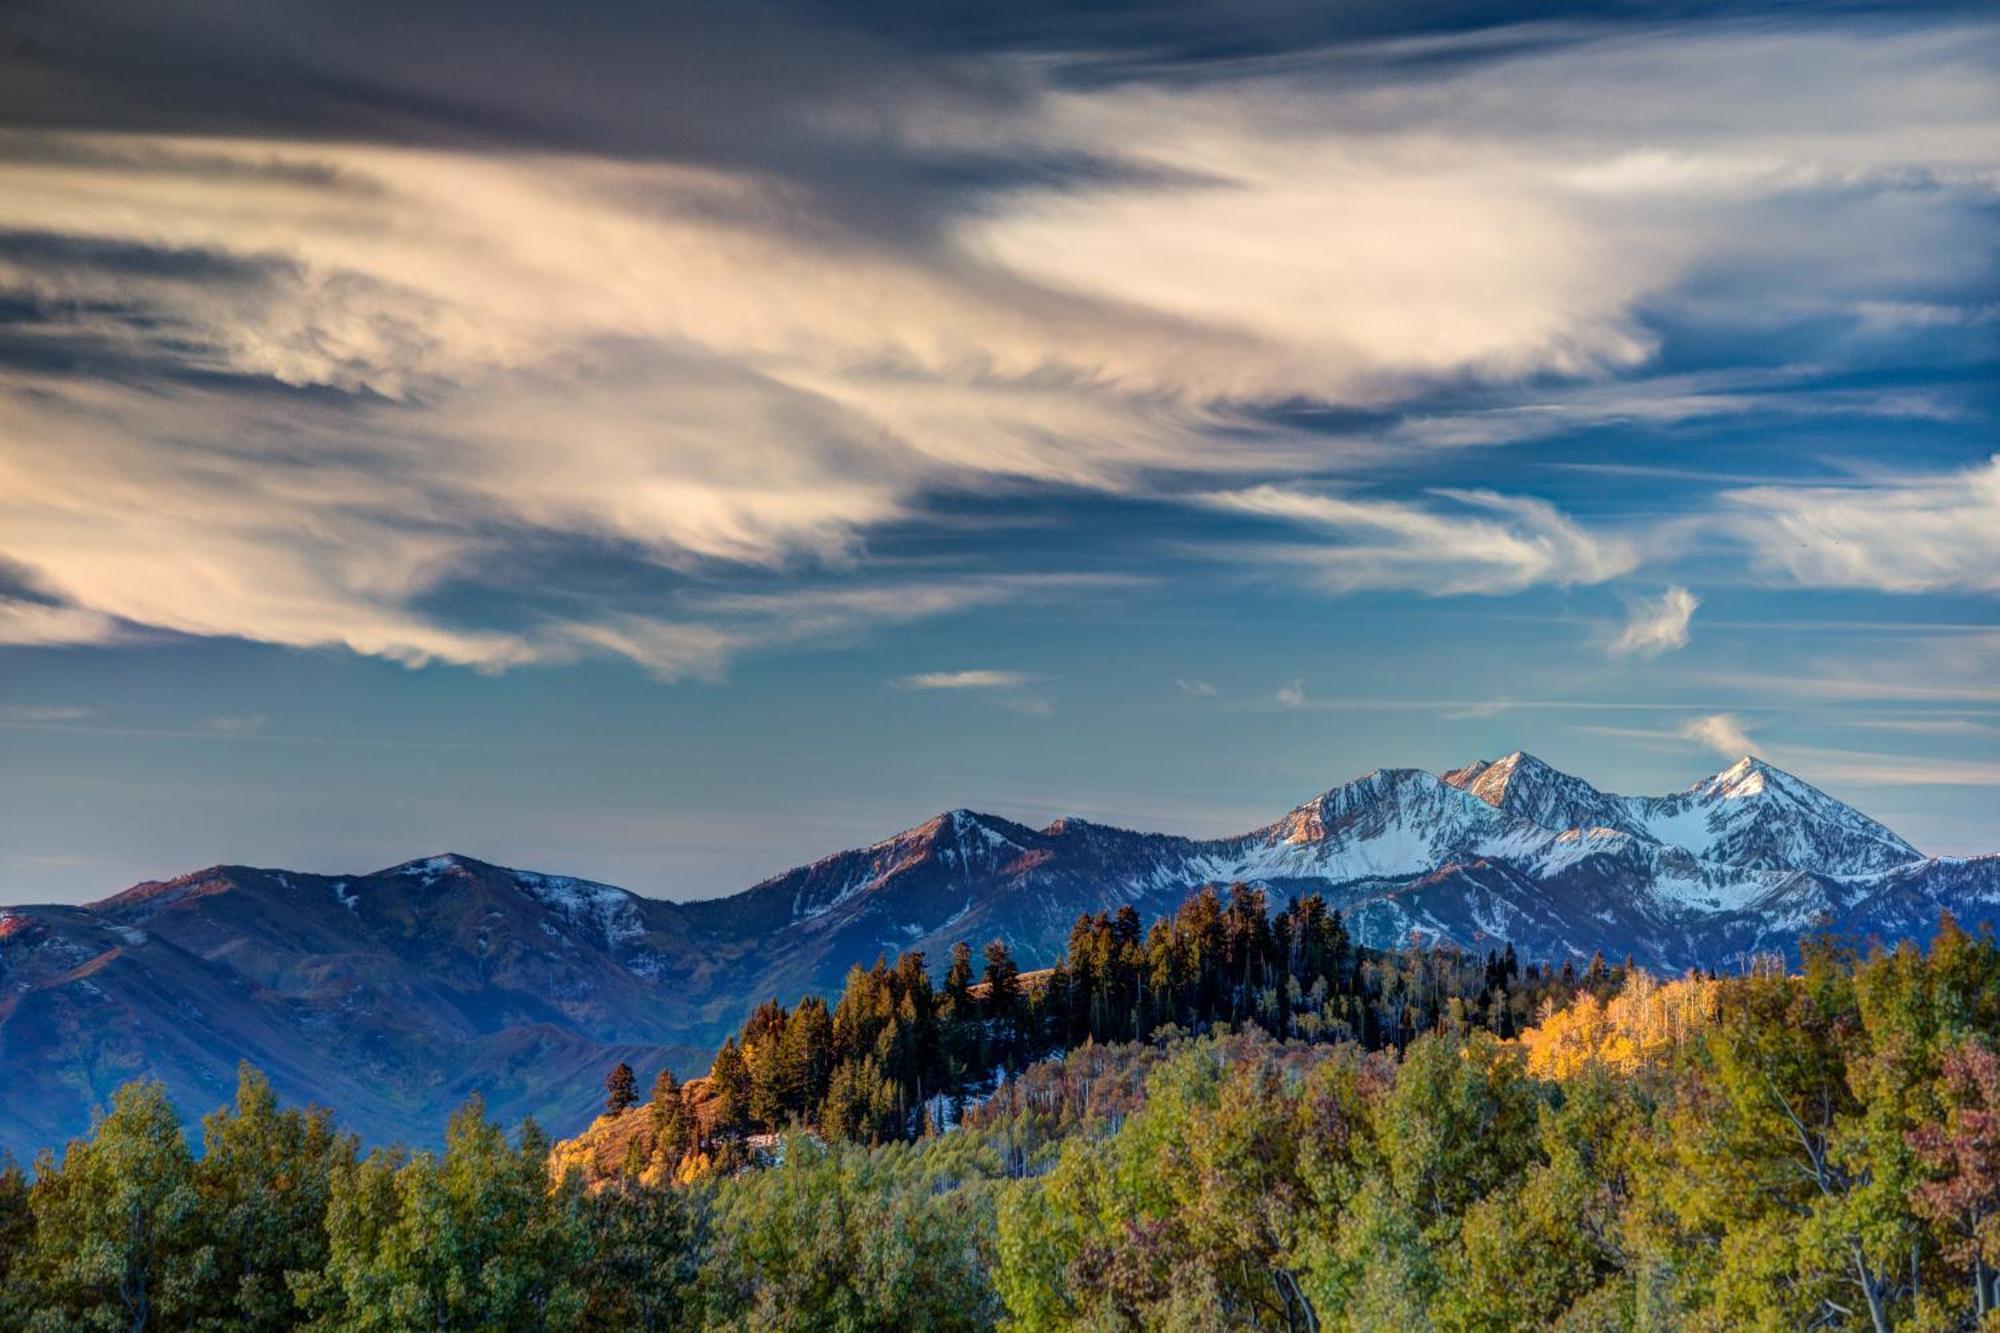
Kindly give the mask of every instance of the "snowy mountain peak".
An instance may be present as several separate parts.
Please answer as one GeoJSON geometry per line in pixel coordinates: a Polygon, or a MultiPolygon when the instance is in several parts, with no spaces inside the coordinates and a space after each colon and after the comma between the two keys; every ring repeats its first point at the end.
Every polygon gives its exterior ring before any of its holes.
{"type": "Polygon", "coordinates": [[[1601,828],[1635,833],[1617,799],[1519,749],[1498,760],[1476,762],[1443,775],[1443,781],[1516,818],[1556,831],[1601,828]]]}
{"type": "Polygon", "coordinates": [[[1852,875],[1877,873],[1922,859],[1919,851],[1884,826],[1801,779],[1754,756],[1748,756],[1670,797],[1625,799],[1624,805],[1649,835],[1660,841],[1684,848],[1704,860],[1759,869],[1810,869],[1823,874],[1852,875]]]}
{"type": "Polygon", "coordinates": [[[442,854],[411,860],[377,872],[379,876],[418,879],[429,882],[444,874],[471,870],[484,864],[462,854],[447,852],[442,854]]]}
{"type": "Polygon", "coordinates": [[[1524,751],[1517,750],[1497,760],[1480,760],[1442,775],[1443,782],[1467,791],[1496,808],[1505,808],[1508,794],[1527,788],[1577,782],[1524,751]]]}
{"type": "Polygon", "coordinates": [[[1414,768],[1378,769],[1327,791],[1291,811],[1266,832],[1281,841],[1297,843],[1321,841],[1382,808],[1435,802],[1438,790],[1444,785],[1436,775],[1414,768]]]}

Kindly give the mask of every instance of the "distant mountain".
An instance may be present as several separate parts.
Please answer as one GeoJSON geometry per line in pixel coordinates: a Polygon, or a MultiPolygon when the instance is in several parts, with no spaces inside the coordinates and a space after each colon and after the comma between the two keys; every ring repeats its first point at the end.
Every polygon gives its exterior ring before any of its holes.
{"type": "Polygon", "coordinates": [[[1415,935],[1480,950],[1511,941],[1526,958],[1630,956],[1661,970],[1732,965],[1749,951],[1791,951],[1812,928],[1887,939],[1927,936],[1945,909],[1972,925],[2000,917],[2000,857],[1927,859],[1891,831],[1792,775],[1750,758],[1668,797],[1615,796],[1520,752],[1447,772],[1382,769],[1318,795],[1271,825],[1237,837],[1196,840],[1064,819],[1039,829],[960,809],[869,847],[838,853],[725,898],[674,904],[600,884],[442,855],[365,875],[335,877],[226,866],[136,887],[93,905],[0,908],[0,1145],[21,1155],[77,1132],[117,1082],[145,1072],[161,1077],[191,1114],[226,1099],[240,1058],[263,1067],[286,1096],[330,1104],[371,1140],[430,1138],[450,1107],[476,1088],[506,1118],[533,1113],[559,1133],[588,1121],[602,1070],[617,1059],[693,1072],[757,999],[837,991],[848,967],[916,948],[939,964],[955,940],[1006,939],[1025,967],[1052,961],[1077,915],[1132,903],[1151,919],[1206,884],[1260,883],[1280,902],[1300,892],[1325,893],[1364,943],[1393,948],[1415,935]]]}

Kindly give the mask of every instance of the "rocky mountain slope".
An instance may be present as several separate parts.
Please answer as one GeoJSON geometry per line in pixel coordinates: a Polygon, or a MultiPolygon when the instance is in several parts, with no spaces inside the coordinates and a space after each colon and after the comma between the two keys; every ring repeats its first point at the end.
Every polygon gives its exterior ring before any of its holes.
{"type": "Polygon", "coordinates": [[[1232,838],[1196,840],[1064,819],[1039,829],[960,809],[869,847],[839,853],[725,898],[675,904],[604,885],[442,855],[364,875],[333,877],[226,866],[136,887],[93,905],[0,908],[0,1146],[22,1154],[74,1132],[120,1080],[157,1074],[191,1113],[226,1099],[240,1058],[264,1067],[284,1095],[328,1103],[371,1139],[422,1139],[474,1088],[506,1118],[532,1113],[562,1133],[588,1120],[602,1070],[616,1059],[698,1073],[714,1045],[759,998],[837,991],[848,967],[914,948],[940,963],[955,940],[1007,939],[1025,967],[1050,962],[1078,914],[1132,903],[1151,918],[1204,884],[1261,883],[1278,902],[1303,891],[1327,894],[1363,942],[1388,948],[1417,935],[1480,950],[1510,940],[1526,958],[1631,954],[1651,967],[1730,966],[1751,950],[1789,950],[1814,927],[1885,938],[1924,937],[1945,909],[1974,924],[2000,916],[2000,858],[1928,859],[1883,826],[1795,777],[1751,758],[1667,797],[1615,796],[1521,753],[1439,774],[1382,769],[1318,795],[1269,826],[1232,838]]]}

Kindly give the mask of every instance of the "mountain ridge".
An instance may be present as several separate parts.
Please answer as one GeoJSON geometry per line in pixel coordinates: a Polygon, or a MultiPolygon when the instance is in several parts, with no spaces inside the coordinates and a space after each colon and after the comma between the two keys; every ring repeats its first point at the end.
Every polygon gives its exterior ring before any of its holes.
{"type": "Polygon", "coordinates": [[[698,1073],[712,1047],[759,999],[836,992],[848,967],[916,949],[939,967],[953,942],[1003,938],[1027,967],[1051,962],[1077,916],[1130,904],[1152,919],[1207,884],[1259,883],[1278,901],[1315,891],[1346,914],[1357,940],[1392,948],[1415,936],[1477,950],[1509,942],[1526,958],[1630,956],[1658,970],[1731,965],[1752,951],[1795,952],[1802,932],[1821,927],[1887,938],[1925,935],[1947,909],[1971,925],[2000,917],[2000,857],[1928,858],[1884,826],[1783,770],[1749,757],[1667,796],[1617,796],[1520,751],[1439,773],[1383,768],[1316,794],[1266,826],[1209,840],[1061,817],[1040,828],[958,807],[872,844],[834,853],[723,897],[674,903],[579,877],[521,870],[450,852],[351,876],[225,865],[137,885],[88,905],[0,908],[0,1083],[24,1090],[0,1109],[0,1145],[22,1152],[85,1125],[91,1105],[136,1072],[163,1076],[182,1104],[198,1108],[226,1098],[238,1057],[261,1065],[286,1095],[332,1101],[366,1136],[409,1137],[411,1124],[439,1124],[447,1099],[479,1086],[499,1114],[538,1114],[560,1132],[594,1100],[595,1078],[576,1072],[620,1058],[698,1073]]]}

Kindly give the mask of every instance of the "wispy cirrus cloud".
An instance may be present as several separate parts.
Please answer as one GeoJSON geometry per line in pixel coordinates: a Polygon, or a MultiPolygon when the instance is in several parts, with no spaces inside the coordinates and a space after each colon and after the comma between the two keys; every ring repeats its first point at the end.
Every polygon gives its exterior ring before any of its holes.
{"type": "Polygon", "coordinates": [[[94,709],[72,706],[53,706],[11,705],[0,708],[0,719],[24,724],[41,725],[81,721],[94,715],[94,709]]]}
{"type": "Polygon", "coordinates": [[[1438,490],[1439,506],[1352,497],[1265,484],[1241,491],[1212,493],[1203,498],[1213,508],[1283,521],[1325,532],[1336,540],[1310,547],[1291,547],[1271,553],[1276,559],[1303,567],[1313,581],[1335,592],[1372,588],[1409,588],[1440,595],[1513,593],[1538,584],[1568,585],[1601,583],[1631,571],[1640,562],[1637,547],[1623,538],[1590,532],[1542,499],[1468,490],[1438,490]]]}
{"type": "MultiPolygon", "coordinates": [[[[1660,348],[1645,310],[1674,307],[1694,273],[1707,319],[1769,309],[1870,319],[1915,304],[1949,325],[1948,280],[1978,240],[1994,180],[1985,26],[1928,21],[1882,30],[1823,24],[1501,29],[1356,42],[1366,24],[1213,72],[1065,79],[1061,42],[1029,52],[975,43],[939,62],[835,19],[689,17],[703,61],[671,24],[549,34],[529,12],[509,16],[580,58],[519,82],[505,41],[458,43],[446,19],[401,17],[407,42],[359,42],[298,5],[257,35],[202,16],[182,31],[89,3],[64,15],[65,35],[105,27],[103,42],[60,41],[1,96],[0,286],[25,311],[0,354],[0,556],[31,569],[50,601],[0,604],[0,642],[51,645],[106,641],[152,629],[493,669],[615,653],[667,678],[715,673],[732,655],[808,637],[811,614],[709,618],[660,593],[672,578],[747,569],[798,579],[873,576],[871,538],[924,517],[934,492],[1034,485],[1251,512],[1319,529],[1330,541],[1262,552],[1325,587],[1489,594],[1607,582],[1639,561],[1630,536],[1592,530],[1546,500],[1473,488],[1360,499],[1325,485],[1357,456],[1513,438],[1557,424],[1740,411],[1752,389],[1709,384],[1616,393],[1660,348]],[[1503,388],[1555,378],[1584,384],[1570,405],[1442,413],[1378,440],[1334,440],[1272,425],[1270,409],[1301,402],[1388,408],[1441,384],[1503,388]],[[1812,200],[1893,199],[1897,227],[1866,210],[1819,209],[1810,228],[1758,226],[1812,200]],[[220,51],[199,83],[145,49],[220,51]]],[[[1741,536],[1790,577],[1844,586],[1992,587],[1992,560],[1943,551],[1985,511],[1909,496],[1921,549],[1855,563],[1839,550],[1869,519],[1822,495],[1737,498],[1785,531],[1741,536]]],[[[820,622],[833,634],[882,620],[857,607],[820,622]]]]}
{"type": "Polygon", "coordinates": [[[1846,782],[1896,787],[2000,787],[2000,762],[1939,756],[1894,754],[1797,743],[1761,744],[1753,739],[1739,718],[1728,713],[1690,719],[1675,730],[1583,724],[1576,729],[1623,739],[1659,742],[1692,741],[1721,757],[1733,760],[1748,756],[1761,757],[1814,783],[1846,782]]]}
{"type": "Polygon", "coordinates": [[[1020,671],[989,669],[963,669],[958,670],[923,672],[898,677],[894,682],[899,688],[925,690],[1013,690],[1046,680],[1047,676],[1020,671]]]}
{"type": "Polygon", "coordinates": [[[1634,656],[1653,657],[1685,647],[1690,639],[1690,624],[1700,599],[1684,587],[1672,586],[1656,598],[1636,598],[1629,602],[1626,623],[1605,647],[1612,657],[1634,656]]]}
{"type": "Polygon", "coordinates": [[[1761,565],[1773,574],[1807,586],[1869,589],[1905,593],[1960,589],[1981,592],[2000,592],[2000,455],[1980,466],[1959,473],[1871,478],[1863,488],[1761,486],[1728,492],[1729,529],[1752,549],[1761,565]]]}

